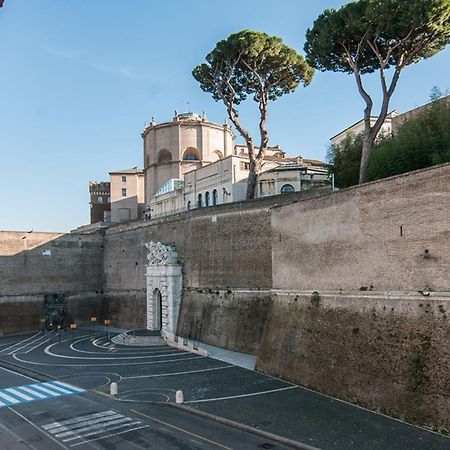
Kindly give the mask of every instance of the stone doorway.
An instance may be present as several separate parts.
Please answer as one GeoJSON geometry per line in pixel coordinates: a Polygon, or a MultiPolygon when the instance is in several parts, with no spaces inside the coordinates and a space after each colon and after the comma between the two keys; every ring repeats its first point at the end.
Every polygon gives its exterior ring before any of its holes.
{"type": "Polygon", "coordinates": [[[163,333],[175,335],[176,331],[181,300],[182,284],[182,268],[178,261],[178,257],[175,247],[169,245],[165,245],[160,242],[151,242],[144,245],[148,250],[147,257],[148,261],[146,274],[147,282],[147,327],[149,330],[160,331],[163,333]]]}

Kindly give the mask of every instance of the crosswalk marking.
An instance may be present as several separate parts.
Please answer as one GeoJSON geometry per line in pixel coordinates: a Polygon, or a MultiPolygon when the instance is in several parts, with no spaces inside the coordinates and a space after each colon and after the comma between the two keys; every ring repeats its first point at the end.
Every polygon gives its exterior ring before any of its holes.
{"type": "Polygon", "coordinates": [[[2,398],[11,404],[21,403],[20,402],[20,401],[14,398],[3,392],[0,392],[0,397],[2,398]]]}
{"type": "Polygon", "coordinates": [[[98,417],[102,417],[110,415],[114,415],[118,414],[114,411],[105,411],[107,412],[96,413],[79,417],[78,418],[70,419],[58,422],[54,422],[50,424],[45,425],[41,428],[43,428],[46,430],[50,430],[57,427],[70,425],[76,423],[88,420],[94,419],[98,417]]]}
{"type": "Polygon", "coordinates": [[[40,393],[36,390],[32,390],[31,388],[24,386],[19,386],[21,387],[16,387],[16,389],[19,389],[33,395],[33,396],[37,397],[41,399],[47,398],[46,396],[40,393]]]}
{"type": "Polygon", "coordinates": [[[27,401],[29,401],[33,400],[33,398],[16,390],[17,389],[9,388],[8,387],[7,391],[18,397],[27,401]]]}
{"type": "Polygon", "coordinates": [[[100,412],[63,420],[40,426],[56,438],[73,447],[80,445],[84,443],[110,437],[115,435],[129,432],[150,426],[144,424],[135,418],[125,416],[113,410],[100,412]]]}
{"type": "MultiPolygon", "coordinates": [[[[119,418],[121,418],[126,417],[120,414],[116,414],[108,416],[102,418],[83,420],[70,426],[71,430],[82,428],[88,425],[91,425],[119,418]]],[[[51,433],[56,433],[63,432],[68,430],[70,429],[66,426],[62,426],[58,428],[50,430],[51,433]]]]}
{"type": "Polygon", "coordinates": [[[20,386],[16,386],[3,389],[0,389],[0,408],[32,401],[53,398],[61,396],[72,395],[84,392],[84,390],[68,384],[54,381],[55,382],[46,382],[20,386]]]}
{"type": "Polygon", "coordinates": [[[42,386],[49,387],[63,393],[67,394],[72,392],[68,390],[58,386],[52,384],[48,382],[47,382],[42,384],[44,385],[42,386]]]}

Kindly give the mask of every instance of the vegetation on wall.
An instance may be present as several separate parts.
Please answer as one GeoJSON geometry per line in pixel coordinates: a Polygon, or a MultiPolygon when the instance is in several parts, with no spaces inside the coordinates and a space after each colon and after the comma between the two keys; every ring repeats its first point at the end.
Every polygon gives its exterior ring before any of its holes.
{"type": "Polygon", "coordinates": [[[419,114],[416,118],[405,123],[394,136],[382,140],[371,155],[367,175],[368,180],[374,180],[415,170],[450,161],[450,103],[440,102],[435,102],[427,109],[419,114]]]}
{"type": "Polygon", "coordinates": [[[337,10],[327,8],[316,20],[312,28],[307,30],[305,48],[307,60],[314,68],[324,71],[344,72],[354,76],[358,91],[365,103],[364,116],[364,126],[359,182],[367,181],[367,170],[371,153],[388,112],[389,103],[404,68],[432,56],[444,48],[450,41],[450,0],[359,0],[347,4],[337,10]],[[371,120],[374,101],[364,84],[363,75],[377,72],[380,79],[381,107],[374,125],[371,120]]]}
{"type": "MultiPolygon", "coordinates": [[[[450,103],[435,101],[427,108],[401,126],[394,135],[381,137],[375,146],[370,158],[367,173],[367,180],[371,181],[415,170],[450,161],[450,103]]],[[[363,133],[356,135],[348,135],[340,145],[330,147],[327,158],[335,175],[335,183],[337,187],[344,188],[358,184],[359,167],[363,144],[363,133]]]]}

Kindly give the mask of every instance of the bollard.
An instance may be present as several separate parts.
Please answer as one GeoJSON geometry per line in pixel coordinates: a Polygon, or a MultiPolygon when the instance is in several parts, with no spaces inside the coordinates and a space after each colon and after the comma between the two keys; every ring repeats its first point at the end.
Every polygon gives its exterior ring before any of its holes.
{"type": "Polygon", "coordinates": [[[110,395],[113,395],[111,396],[117,395],[118,391],[118,386],[116,382],[112,382],[110,386],[110,395]]]}
{"type": "Polygon", "coordinates": [[[181,390],[177,390],[176,393],[176,403],[179,404],[183,403],[184,399],[183,398],[183,391],[181,390]]]}

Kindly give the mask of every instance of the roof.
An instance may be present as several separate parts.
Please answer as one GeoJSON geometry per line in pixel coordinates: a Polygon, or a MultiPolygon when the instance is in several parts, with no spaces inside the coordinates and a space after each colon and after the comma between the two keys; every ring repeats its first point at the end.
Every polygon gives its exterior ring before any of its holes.
{"type": "Polygon", "coordinates": [[[120,170],[109,172],[110,175],[119,174],[143,174],[145,170],[141,169],[136,168],[138,167],[134,167],[128,169],[120,170]]]}

